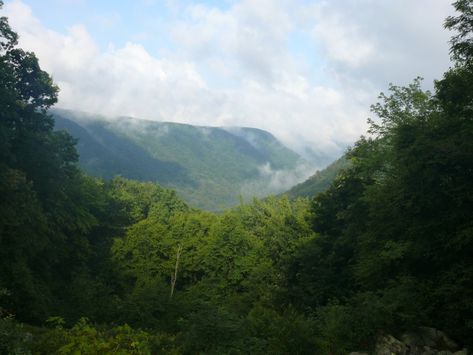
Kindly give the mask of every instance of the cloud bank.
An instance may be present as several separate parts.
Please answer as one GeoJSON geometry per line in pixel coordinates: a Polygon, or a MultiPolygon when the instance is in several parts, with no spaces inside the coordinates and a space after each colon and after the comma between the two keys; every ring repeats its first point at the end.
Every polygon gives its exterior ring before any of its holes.
{"type": "MultiPolygon", "coordinates": [[[[245,0],[235,2],[222,9],[209,5],[175,1],[168,2],[175,15],[167,20],[167,33],[159,33],[172,43],[172,48],[163,48],[160,55],[155,55],[141,43],[139,37],[120,46],[111,43],[105,48],[98,44],[91,29],[81,24],[73,24],[63,33],[55,31],[36,17],[27,1],[13,0],[6,3],[4,11],[12,26],[20,35],[20,46],[36,53],[43,68],[51,73],[61,89],[58,106],[111,116],[131,116],[153,120],[217,126],[249,126],[268,130],[290,147],[303,154],[336,157],[365,130],[370,107],[380,90],[385,90],[389,82],[404,85],[419,75],[425,77],[427,85],[449,67],[448,44],[449,34],[442,29],[443,19],[451,13],[449,1],[439,0],[396,1],[356,0],[327,1],[245,0]]],[[[143,29],[142,38],[158,35],[143,29]]],[[[114,20],[121,16],[111,9],[114,20]]]]}

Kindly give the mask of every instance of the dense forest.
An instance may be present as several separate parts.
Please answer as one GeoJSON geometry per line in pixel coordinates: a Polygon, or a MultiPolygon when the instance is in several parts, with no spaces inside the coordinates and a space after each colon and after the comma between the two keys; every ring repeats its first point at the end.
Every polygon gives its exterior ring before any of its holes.
{"type": "Polygon", "coordinates": [[[341,170],[347,169],[351,162],[344,156],[341,157],[323,169],[318,171],[313,175],[303,182],[292,187],[293,188],[280,195],[285,195],[292,199],[300,197],[305,197],[309,198],[327,190],[330,186],[341,170]]]}
{"type": "Polygon", "coordinates": [[[444,330],[459,344],[473,347],[473,127],[473,1],[460,0],[453,3],[459,15],[447,18],[445,26],[453,31],[451,53],[454,64],[435,85],[433,92],[422,91],[420,78],[407,87],[394,86],[373,105],[369,131],[346,153],[347,164],[327,190],[309,198],[272,197],[215,214],[188,207],[174,192],[156,185],[117,177],[106,181],[88,176],[77,167],[76,141],[64,131],[56,131],[48,110],[57,100],[58,89],[48,74],[40,69],[36,56],[17,47],[17,35],[2,16],[0,24],[0,354],[154,354],[158,353],[185,354],[344,354],[356,350],[371,350],[379,334],[396,334],[423,326],[444,330]]]}
{"type": "Polygon", "coordinates": [[[127,117],[106,118],[102,116],[75,111],[54,109],[49,111],[53,115],[56,130],[63,129],[79,140],[76,148],[79,154],[79,167],[89,175],[106,179],[110,179],[118,175],[130,179],[141,181],[152,181],[176,191],[179,196],[192,207],[214,211],[218,211],[237,205],[241,198],[251,200],[254,196],[263,197],[283,191],[290,187],[290,183],[298,174],[297,169],[309,164],[296,153],[285,146],[270,133],[259,129],[240,127],[210,127],[168,122],[147,121],[142,119],[127,117]],[[275,178],[277,174],[293,178],[288,180],[288,184],[281,183],[275,178]]]}

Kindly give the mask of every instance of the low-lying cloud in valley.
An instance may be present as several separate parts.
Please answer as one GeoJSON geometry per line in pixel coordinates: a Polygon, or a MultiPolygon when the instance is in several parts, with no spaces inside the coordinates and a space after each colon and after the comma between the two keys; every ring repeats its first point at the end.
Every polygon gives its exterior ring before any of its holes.
{"type": "MultiPolygon", "coordinates": [[[[369,108],[380,90],[385,90],[388,83],[406,84],[419,75],[425,77],[427,86],[448,67],[448,33],[442,29],[443,20],[450,12],[450,1],[438,0],[364,1],[346,0],[334,2],[325,1],[245,0],[227,2],[225,6],[217,7],[208,3],[168,2],[168,17],[155,20],[164,22],[165,32],[156,33],[149,27],[138,28],[123,45],[110,38],[108,46],[100,45],[94,34],[94,29],[80,23],[72,23],[62,32],[41,21],[33,11],[29,0],[7,1],[3,12],[9,17],[12,27],[19,32],[21,46],[36,53],[43,68],[51,73],[61,89],[58,106],[112,116],[133,116],[146,119],[216,126],[248,126],[268,130],[290,147],[309,158],[307,147],[323,156],[335,157],[365,131],[369,108]],[[169,46],[151,50],[143,43],[154,36],[164,37],[169,46]],[[416,11],[427,7],[429,11],[416,11]]],[[[121,26],[120,21],[127,21],[126,14],[117,14],[116,9],[110,9],[110,20],[106,26],[121,26]]],[[[286,180],[275,175],[275,184],[286,180]]]]}
{"type": "Polygon", "coordinates": [[[259,173],[259,179],[255,179],[244,184],[242,186],[240,190],[240,195],[245,199],[250,199],[254,197],[262,197],[282,193],[287,191],[292,187],[305,180],[314,174],[314,165],[300,160],[294,169],[274,169],[269,162],[265,163],[258,167],[259,173]]]}

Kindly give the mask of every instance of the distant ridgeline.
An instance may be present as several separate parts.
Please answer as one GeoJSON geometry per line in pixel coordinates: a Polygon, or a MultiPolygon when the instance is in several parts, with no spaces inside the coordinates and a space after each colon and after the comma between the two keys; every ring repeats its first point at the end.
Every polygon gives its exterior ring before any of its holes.
{"type": "Polygon", "coordinates": [[[65,110],[51,110],[56,122],[56,130],[65,129],[74,137],[79,139],[77,146],[81,167],[90,174],[108,179],[118,175],[136,180],[157,182],[164,186],[173,188],[192,206],[210,210],[219,210],[238,203],[241,196],[247,198],[254,196],[261,197],[283,191],[304,178],[297,168],[306,163],[298,154],[286,147],[268,132],[259,129],[234,127],[224,128],[195,126],[184,124],[150,121],[124,117],[108,120],[101,116],[65,110]]]}

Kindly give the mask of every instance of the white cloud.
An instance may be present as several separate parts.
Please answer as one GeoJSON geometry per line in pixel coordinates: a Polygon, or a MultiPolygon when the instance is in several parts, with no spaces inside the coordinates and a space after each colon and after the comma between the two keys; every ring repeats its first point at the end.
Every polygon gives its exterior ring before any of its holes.
{"type": "Polygon", "coordinates": [[[313,29],[313,34],[316,39],[320,39],[325,47],[330,58],[350,68],[355,68],[369,64],[376,54],[374,45],[362,33],[359,27],[355,24],[348,23],[336,13],[322,16],[313,29]]]}
{"type": "Polygon", "coordinates": [[[250,198],[254,196],[261,197],[267,196],[270,194],[275,194],[282,193],[289,190],[289,189],[302,181],[304,181],[314,173],[314,168],[309,164],[300,163],[293,170],[281,170],[273,169],[270,163],[266,162],[258,167],[260,178],[243,185],[240,190],[241,195],[246,198],[250,198]]]}
{"type": "MultiPolygon", "coordinates": [[[[448,66],[448,35],[441,27],[450,10],[449,0],[388,1],[366,0],[321,1],[317,2],[280,0],[241,0],[223,10],[204,5],[185,5],[169,0],[170,7],[179,8],[181,14],[170,23],[168,36],[176,48],[157,58],[141,44],[129,42],[119,48],[112,46],[102,50],[87,29],[81,25],[72,25],[65,34],[53,31],[36,19],[30,8],[20,0],[14,0],[6,3],[5,10],[13,27],[20,35],[20,45],[36,53],[43,68],[52,74],[61,89],[59,106],[113,116],[134,116],[154,120],[181,122],[205,125],[248,126],[266,129],[301,153],[309,147],[317,154],[335,156],[365,131],[369,106],[376,98],[378,92],[386,88],[388,82],[404,84],[420,74],[430,80],[439,76],[448,66]],[[314,52],[318,60],[317,64],[289,50],[290,35],[296,30],[313,40],[305,50],[314,52]],[[324,65],[324,78],[310,76],[311,65],[324,65]]],[[[136,41],[149,34],[137,28],[136,41]]],[[[120,14],[110,17],[118,21],[120,14]]]]}
{"type": "Polygon", "coordinates": [[[324,1],[316,7],[315,15],[316,19],[312,33],[315,39],[330,59],[331,69],[338,74],[339,79],[355,81],[367,80],[378,88],[385,87],[389,82],[405,85],[418,76],[424,77],[429,84],[449,67],[448,42],[451,33],[443,29],[444,19],[453,12],[450,0],[399,0],[395,1],[359,0],[341,0],[339,1],[324,1]]]}

